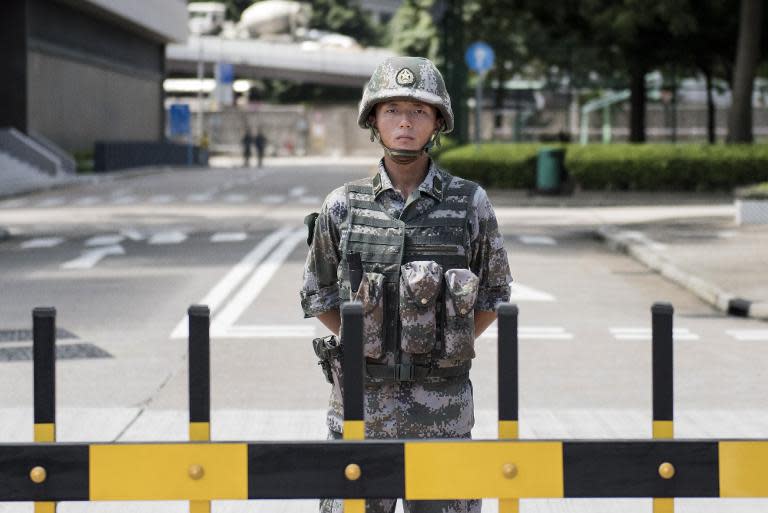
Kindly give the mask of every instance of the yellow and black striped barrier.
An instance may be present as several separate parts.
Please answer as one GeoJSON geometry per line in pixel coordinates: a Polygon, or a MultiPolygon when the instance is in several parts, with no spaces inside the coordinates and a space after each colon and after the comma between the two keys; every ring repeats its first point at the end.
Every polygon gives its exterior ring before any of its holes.
{"type": "Polygon", "coordinates": [[[33,311],[35,444],[0,444],[0,501],[35,501],[36,512],[53,512],[57,501],[148,500],[188,500],[192,513],[210,512],[210,500],[343,498],[346,512],[363,513],[366,498],[402,498],[413,500],[499,498],[502,513],[517,512],[520,498],[653,498],[656,513],[672,512],[674,497],[745,498],[768,497],[768,440],[673,440],[673,308],[666,303],[652,306],[653,371],[653,439],[648,441],[613,440],[607,441],[518,440],[518,308],[513,305],[501,305],[498,311],[499,440],[429,440],[407,441],[364,440],[364,390],[362,338],[362,309],[358,303],[342,306],[345,353],[343,383],[345,391],[344,441],[260,443],[238,442],[218,443],[210,442],[210,316],[207,306],[192,306],[189,310],[189,443],[55,444],[55,309],[39,307],[33,311]]]}

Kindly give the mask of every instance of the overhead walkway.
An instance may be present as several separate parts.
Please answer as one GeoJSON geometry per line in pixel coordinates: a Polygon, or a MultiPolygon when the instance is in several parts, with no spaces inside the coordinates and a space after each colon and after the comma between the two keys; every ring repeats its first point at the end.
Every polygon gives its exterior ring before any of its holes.
{"type": "Polygon", "coordinates": [[[166,64],[168,73],[182,73],[195,74],[199,59],[208,66],[218,62],[227,62],[233,64],[236,77],[257,79],[272,78],[319,84],[357,87],[364,85],[378,64],[388,57],[395,55],[391,50],[379,48],[358,49],[354,50],[319,46],[312,43],[287,43],[256,40],[233,40],[210,36],[191,36],[185,44],[171,44],[166,47],[166,64]]]}

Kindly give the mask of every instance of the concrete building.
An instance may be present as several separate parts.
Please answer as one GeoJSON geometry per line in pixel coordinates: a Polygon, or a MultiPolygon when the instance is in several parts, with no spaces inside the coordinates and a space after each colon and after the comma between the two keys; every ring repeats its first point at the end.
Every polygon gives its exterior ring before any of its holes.
{"type": "Polygon", "coordinates": [[[187,36],[187,20],[186,1],[179,0],[4,0],[0,9],[0,53],[3,70],[0,86],[0,127],[13,127],[23,132],[43,136],[68,151],[92,150],[95,140],[146,141],[161,141],[165,131],[163,80],[165,72],[165,45],[169,42],[183,42],[187,36]]]}

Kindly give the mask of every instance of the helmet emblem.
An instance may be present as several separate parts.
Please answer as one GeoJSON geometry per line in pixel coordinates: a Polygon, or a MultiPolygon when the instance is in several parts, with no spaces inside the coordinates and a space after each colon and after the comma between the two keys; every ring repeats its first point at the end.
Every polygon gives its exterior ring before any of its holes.
{"type": "Polygon", "coordinates": [[[402,68],[396,75],[396,81],[398,85],[404,86],[413,84],[415,78],[413,73],[410,69],[406,68],[402,68]]]}

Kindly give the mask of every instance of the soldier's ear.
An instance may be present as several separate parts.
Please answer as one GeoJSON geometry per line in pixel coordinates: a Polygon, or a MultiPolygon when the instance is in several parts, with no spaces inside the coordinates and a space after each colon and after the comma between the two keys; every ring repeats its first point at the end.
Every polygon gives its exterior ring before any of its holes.
{"type": "Polygon", "coordinates": [[[368,122],[369,126],[370,126],[377,129],[376,122],[376,117],[374,113],[372,112],[368,117],[368,122]]]}

